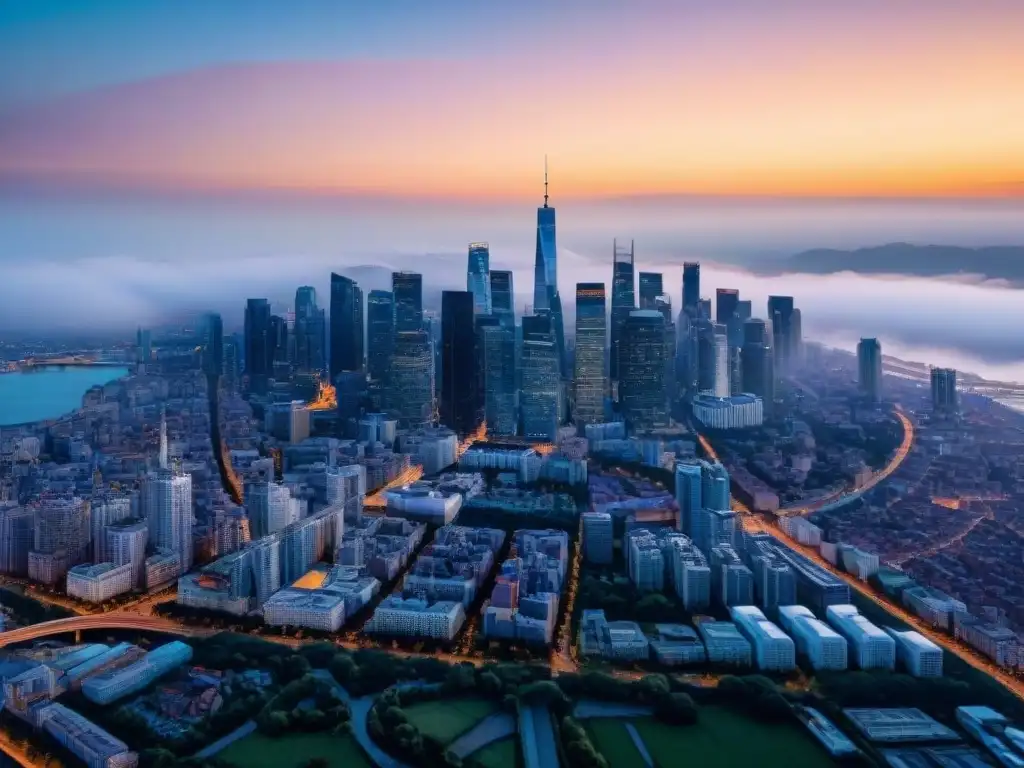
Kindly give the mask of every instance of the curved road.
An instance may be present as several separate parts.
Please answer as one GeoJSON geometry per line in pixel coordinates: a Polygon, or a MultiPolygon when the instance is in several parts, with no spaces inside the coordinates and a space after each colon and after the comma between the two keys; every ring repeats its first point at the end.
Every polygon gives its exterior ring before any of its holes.
{"type": "Polygon", "coordinates": [[[54,620],[0,633],[0,648],[13,644],[35,640],[57,634],[90,630],[117,629],[124,629],[159,632],[181,636],[201,636],[213,634],[215,630],[208,630],[183,626],[167,619],[123,614],[110,613],[54,620]]]}
{"type": "MultiPolygon", "coordinates": [[[[915,438],[915,431],[913,423],[898,404],[895,413],[903,428],[903,438],[899,447],[886,466],[874,473],[862,484],[851,489],[843,489],[805,506],[798,505],[779,509],[774,514],[779,516],[806,515],[833,505],[839,505],[858,498],[891,476],[902,464],[909,454],[915,438]]],[[[696,433],[697,438],[707,456],[713,461],[719,461],[718,455],[704,435],[696,433]]]]}
{"type": "Polygon", "coordinates": [[[913,423],[898,404],[894,413],[900,421],[903,429],[903,438],[899,447],[886,466],[871,475],[866,482],[852,489],[838,492],[819,500],[808,506],[795,506],[778,510],[777,515],[789,515],[796,514],[805,515],[835,505],[837,506],[860,497],[890,477],[903,463],[912,448],[915,437],[915,431],[913,423]]]}

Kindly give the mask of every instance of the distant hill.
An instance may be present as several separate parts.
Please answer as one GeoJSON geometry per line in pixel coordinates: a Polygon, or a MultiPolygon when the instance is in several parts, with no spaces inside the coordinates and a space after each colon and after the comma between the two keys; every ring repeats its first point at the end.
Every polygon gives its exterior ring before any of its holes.
{"type": "Polygon", "coordinates": [[[817,274],[827,274],[846,271],[870,274],[901,274],[925,276],[972,274],[1024,284],[1024,246],[1002,246],[978,248],[933,245],[921,246],[904,243],[894,243],[849,251],[829,249],[816,249],[796,254],[785,261],[785,268],[789,271],[817,274]]]}

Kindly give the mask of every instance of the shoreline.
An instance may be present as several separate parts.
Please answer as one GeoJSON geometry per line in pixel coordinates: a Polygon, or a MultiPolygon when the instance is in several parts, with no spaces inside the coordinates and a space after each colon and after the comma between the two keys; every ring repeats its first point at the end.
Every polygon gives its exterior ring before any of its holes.
{"type": "MultiPolygon", "coordinates": [[[[117,381],[131,375],[132,371],[130,365],[110,364],[96,367],[106,371],[123,371],[118,375],[112,376],[102,383],[96,383],[84,388],[78,398],[77,405],[59,414],[43,418],[9,423],[0,423],[0,430],[27,430],[47,428],[60,421],[69,418],[83,409],[83,399],[86,393],[95,386],[104,386],[110,382],[117,381]]],[[[7,374],[21,374],[30,376],[50,372],[64,371],[77,368],[81,368],[85,366],[65,366],[56,365],[34,367],[27,369],[16,370],[6,369],[0,375],[7,374]]]]}

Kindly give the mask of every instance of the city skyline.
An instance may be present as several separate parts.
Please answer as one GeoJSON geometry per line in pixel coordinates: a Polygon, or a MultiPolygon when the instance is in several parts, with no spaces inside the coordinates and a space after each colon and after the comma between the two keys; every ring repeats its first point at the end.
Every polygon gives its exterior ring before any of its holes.
{"type": "Polygon", "coordinates": [[[742,0],[725,3],[527,3],[483,9],[461,0],[448,0],[430,12],[405,2],[401,22],[375,8],[345,11],[303,2],[301,11],[255,2],[244,31],[226,10],[117,2],[86,10],[62,1],[0,11],[0,62],[13,76],[0,89],[0,178],[43,185],[222,191],[263,189],[434,198],[530,198],[542,155],[550,155],[554,190],[561,200],[627,195],[1024,196],[1024,142],[1014,127],[1024,119],[1024,100],[1018,87],[1024,66],[1014,31],[1024,25],[1024,8],[1011,0],[985,0],[965,11],[957,2],[868,3],[855,7],[791,0],[767,6],[742,0]]]}

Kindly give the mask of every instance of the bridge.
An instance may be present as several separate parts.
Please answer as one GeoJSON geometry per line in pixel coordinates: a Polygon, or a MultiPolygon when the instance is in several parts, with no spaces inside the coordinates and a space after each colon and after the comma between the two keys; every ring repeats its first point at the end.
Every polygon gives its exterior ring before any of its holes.
{"type": "Polygon", "coordinates": [[[113,612],[105,614],[80,616],[44,622],[0,633],[0,648],[19,643],[29,642],[60,634],[71,633],[94,630],[130,630],[156,632],[187,637],[207,636],[213,634],[215,630],[187,627],[167,619],[113,612]]]}

